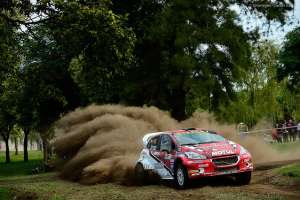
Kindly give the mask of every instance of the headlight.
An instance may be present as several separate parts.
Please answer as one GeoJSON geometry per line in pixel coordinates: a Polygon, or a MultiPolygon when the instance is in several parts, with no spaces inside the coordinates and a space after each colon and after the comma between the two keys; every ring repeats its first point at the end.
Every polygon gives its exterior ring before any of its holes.
{"type": "Polygon", "coordinates": [[[244,147],[240,146],[240,154],[249,154],[249,153],[244,147]]]}
{"type": "Polygon", "coordinates": [[[193,152],[185,152],[185,156],[190,159],[206,159],[206,156],[193,152]]]}

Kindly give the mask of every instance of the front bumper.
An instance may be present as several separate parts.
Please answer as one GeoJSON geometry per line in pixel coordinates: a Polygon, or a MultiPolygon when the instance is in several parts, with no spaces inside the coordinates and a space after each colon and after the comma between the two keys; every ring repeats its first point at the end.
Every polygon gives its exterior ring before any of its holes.
{"type": "MultiPolygon", "coordinates": [[[[188,173],[190,179],[193,179],[202,177],[206,177],[224,175],[228,175],[240,173],[249,171],[253,171],[253,166],[250,155],[244,154],[246,155],[239,155],[237,156],[237,160],[235,163],[223,165],[217,165],[212,161],[216,158],[211,159],[201,160],[185,160],[183,164],[186,166],[188,173]]],[[[220,158],[226,158],[231,156],[223,157],[220,158]]]]}

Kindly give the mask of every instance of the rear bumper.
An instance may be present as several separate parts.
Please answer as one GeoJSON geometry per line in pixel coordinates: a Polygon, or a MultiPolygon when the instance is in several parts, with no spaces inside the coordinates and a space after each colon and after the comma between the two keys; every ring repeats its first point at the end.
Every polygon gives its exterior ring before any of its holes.
{"type": "Polygon", "coordinates": [[[190,179],[194,179],[202,177],[207,177],[225,175],[230,175],[251,171],[253,171],[253,166],[250,155],[242,155],[238,157],[238,161],[237,162],[230,165],[225,165],[219,166],[221,165],[215,165],[212,159],[202,160],[190,160],[185,162],[184,165],[186,166],[188,173],[190,179]]]}

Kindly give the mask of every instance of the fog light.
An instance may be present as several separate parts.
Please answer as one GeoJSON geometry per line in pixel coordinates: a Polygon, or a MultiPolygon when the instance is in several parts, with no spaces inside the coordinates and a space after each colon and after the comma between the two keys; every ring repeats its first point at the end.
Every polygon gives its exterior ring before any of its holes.
{"type": "Polygon", "coordinates": [[[189,172],[192,176],[193,175],[198,173],[198,170],[189,170],[189,172]]]}
{"type": "Polygon", "coordinates": [[[209,166],[208,164],[199,164],[199,166],[197,167],[201,168],[205,168],[209,166]]]}

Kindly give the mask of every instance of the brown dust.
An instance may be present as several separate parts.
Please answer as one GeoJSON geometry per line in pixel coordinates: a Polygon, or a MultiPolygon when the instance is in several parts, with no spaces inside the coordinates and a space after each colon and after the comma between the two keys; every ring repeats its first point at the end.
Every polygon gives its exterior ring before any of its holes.
{"type": "Polygon", "coordinates": [[[290,152],[282,153],[278,152],[265,143],[261,137],[254,136],[250,136],[242,140],[236,135],[236,129],[234,125],[226,125],[218,123],[213,116],[207,113],[196,113],[191,117],[185,121],[179,122],[170,117],[169,113],[162,111],[155,107],[129,107],[118,105],[91,105],[85,108],[80,108],[68,114],[58,121],[56,125],[55,138],[52,143],[56,153],[63,163],[60,169],[61,176],[70,180],[78,181],[84,184],[90,184],[108,182],[115,182],[126,183],[133,175],[135,163],[143,146],[142,139],[145,133],[179,129],[182,128],[195,127],[218,131],[230,140],[240,143],[249,150],[253,157],[255,163],[295,159],[300,157],[300,152],[290,152]]]}

